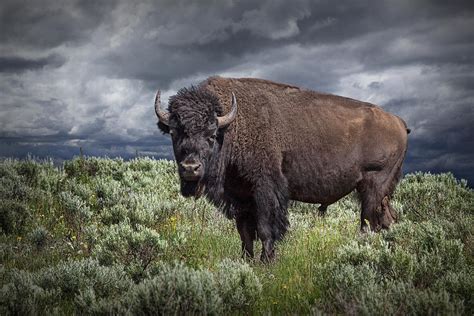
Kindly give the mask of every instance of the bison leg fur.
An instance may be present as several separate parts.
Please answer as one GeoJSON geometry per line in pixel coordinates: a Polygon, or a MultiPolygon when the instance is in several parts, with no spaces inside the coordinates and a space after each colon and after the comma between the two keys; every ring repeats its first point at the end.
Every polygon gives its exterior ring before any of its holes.
{"type": "Polygon", "coordinates": [[[258,214],[257,223],[257,232],[258,236],[262,243],[262,250],[260,260],[265,263],[273,261],[275,256],[274,244],[274,240],[272,232],[271,217],[269,210],[265,210],[259,209],[257,213],[258,214]]]}
{"type": "Polygon", "coordinates": [[[328,206],[323,204],[321,204],[318,209],[318,216],[323,217],[325,216],[327,209],[328,206]]]}
{"type": "Polygon", "coordinates": [[[283,238],[287,230],[289,224],[287,216],[287,210],[288,200],[287,195],[278,190],[271,190],[265,189],[255,195],[257,222],[257,234],[262,243],[261,261],[265,263],[272,262],[275,257],[275,242],[283,238]]]}
{"type": "Polygon", "coordinates": [[[240,214],[236,217],[236,224],[242,243],[242,257],[245,259],[254,259],[254,242],[256,238],[256,224],[254,216],[247,212],[240,214]]]}

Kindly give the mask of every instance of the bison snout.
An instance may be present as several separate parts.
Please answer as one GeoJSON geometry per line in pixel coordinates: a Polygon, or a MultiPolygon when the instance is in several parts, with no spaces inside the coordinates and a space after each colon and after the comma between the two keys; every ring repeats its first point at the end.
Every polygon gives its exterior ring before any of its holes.
{"type": "Polygon", "coordinates": [[[191,162],[193,163],[186,162],[182,162],[180,165],[182,169],[182,174],[184,179],[188,181],[194,181],[199,180],[199,179],[202,175],[202,164],[198,162],[191,162]]]}

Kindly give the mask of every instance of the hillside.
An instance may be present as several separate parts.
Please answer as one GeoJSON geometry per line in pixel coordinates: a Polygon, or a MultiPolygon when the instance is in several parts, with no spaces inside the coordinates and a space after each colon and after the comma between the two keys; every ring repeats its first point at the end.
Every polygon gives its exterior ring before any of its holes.
{"type": "Polygon", "coordinates": [[[290,210],[291,229],[285,240],[277,245],[277,261],[270,265],[240,261],[240,241],[233,222],[226,219],[204,200],[185,199],[180,196],[177,176],[173,162],[141,158],[125,162],[119,159],[79,158],[66,162],[59,170],[49,162],[6,160],[0,163],[0,314],[146,314],[168,313],[216,314],[229,313],[238,314],[321,314],[474,314],[474,191],[450,174],[435,175],[418,173],[406,175],[397,189],[393,203],[401,219],[389,232],[359,234],[359,205],[354,195],[350,195],[328,208],[328,214],[323,218],[317,216],[317,205],[294,203],[290,210]]]}

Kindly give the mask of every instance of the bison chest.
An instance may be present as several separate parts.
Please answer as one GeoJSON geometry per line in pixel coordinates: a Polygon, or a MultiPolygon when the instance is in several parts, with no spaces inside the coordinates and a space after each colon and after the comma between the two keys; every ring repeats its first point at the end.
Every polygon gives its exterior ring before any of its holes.
{"type": "Polygon", "coordinates": [[[252,183],[239,173],[235,167],[231,167],[227,169],[224,185],[224,191],[225,195],[235,201],[236,200],[242,203],[248,203],[252,197],[253,191],[253,187],[252,183]]]}

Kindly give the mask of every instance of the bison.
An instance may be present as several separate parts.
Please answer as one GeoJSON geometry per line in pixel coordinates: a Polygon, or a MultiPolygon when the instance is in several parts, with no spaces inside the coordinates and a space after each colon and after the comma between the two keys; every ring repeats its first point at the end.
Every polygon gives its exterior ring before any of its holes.
{"type": "Polygon", "coordinates": [[[335,202],[356,189],[361,202],[361,231],[369,228],[374,231],[389,227],[396,219],[396,214],[390,204],[390,198],[400,177],[402,165],[407,148],[407,125],[401,118],[386,112],[376,105],[330,94],[319,93],[294,86],[260,79],[211,77],[197,85],[179,90],[169,101],[168,111],[160,110],[160,94],[158,90],[155,102],[155,110],[159,120],[158,127],[163,133],[171,135],[180,181],[181,194],[186,197],[204,195],[230,219],[235,219],[242,243],[243,256],[254,258],[253,244],[257,237],[262,241],[261,261],[267,262],[275,259],[274,244],[284,236],[289,224],[287,213],[288,204],[290,200],[321,204],[320,211],[324,212],[327,205],[335,202]]]}

